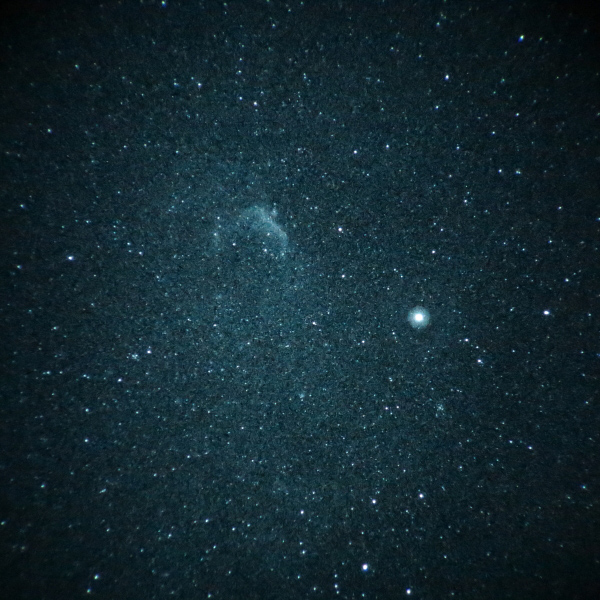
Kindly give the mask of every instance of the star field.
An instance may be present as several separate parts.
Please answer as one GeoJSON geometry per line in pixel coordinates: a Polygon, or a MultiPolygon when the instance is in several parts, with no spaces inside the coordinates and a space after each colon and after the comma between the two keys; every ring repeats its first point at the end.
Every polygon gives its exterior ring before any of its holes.
{"type": "Polygon", "coordinates": [[[11,11],[0,22],[2,131],[0,135],[4,277],[0,301],[2,333],[0,527],[4,560],[0,586],[10,598],[515,598],[596,599],[600,581],[598,465],[599,269],[598,159],[600,155],[597,27],[589,13],[538,3],[381,2],[372,4],[299,2],[207,3],[67,4],[11,11]]]}

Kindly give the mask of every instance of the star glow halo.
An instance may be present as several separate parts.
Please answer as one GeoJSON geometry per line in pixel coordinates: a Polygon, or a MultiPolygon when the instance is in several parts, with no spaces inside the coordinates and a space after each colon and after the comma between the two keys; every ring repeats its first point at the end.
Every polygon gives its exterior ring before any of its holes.
{"type": "Polygon", "coordinates": [[[421,329],[427,327],[430,321],[430,314],[428,310],[421,306],[417,306],[410,310],[408,316],[408,320],[411,326],[416,329],[421,329]]]}

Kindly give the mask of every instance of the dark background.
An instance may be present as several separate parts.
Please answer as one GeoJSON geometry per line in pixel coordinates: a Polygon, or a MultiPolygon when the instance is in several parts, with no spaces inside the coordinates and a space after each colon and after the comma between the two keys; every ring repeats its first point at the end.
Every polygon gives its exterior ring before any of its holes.
{"type": "Polygon", "coordinates": [[[598,27],[595,13],[544,2],[273,2],[182,2],[30,3],[2,12],[0,31],[1,354],[0,415],[0,596],[8,598],[473,598],[597,598],[600,587],[599,412],[600,169],[598,27]],[[285,256],[261,255],[261,241],[240,232],[240,213],[264,214],[288,236],[285,256]],[[417,304],[429,309],[432,323],[422,331],[410,328],[406,314],[417,304]]]}

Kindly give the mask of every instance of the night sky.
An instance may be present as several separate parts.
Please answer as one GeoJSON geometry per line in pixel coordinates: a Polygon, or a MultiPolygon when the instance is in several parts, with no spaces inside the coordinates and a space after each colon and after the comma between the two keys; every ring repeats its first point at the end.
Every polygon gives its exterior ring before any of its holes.
{"type": "Polygon", "coordinates": [[[106,2],[26,2],[0,17],[0,365],[0,598],[15,599],[401,599],[591,599],[600,597],[600,32],[593,14],[546,2],[378,1],[106,2]]]}

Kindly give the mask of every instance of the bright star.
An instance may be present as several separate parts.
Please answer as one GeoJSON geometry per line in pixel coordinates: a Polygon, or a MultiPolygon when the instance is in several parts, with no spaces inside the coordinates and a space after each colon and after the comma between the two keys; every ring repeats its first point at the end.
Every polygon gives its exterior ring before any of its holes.
{"type": "Polygon", "coordinates": [[[410,311],[408,315],[408,320],[412,327],[418,329],[424,328],[429,324],[430,320],[430,315],[428,310],[421,306],[417,306],[410,311]]]}

